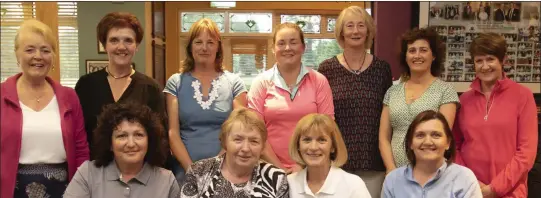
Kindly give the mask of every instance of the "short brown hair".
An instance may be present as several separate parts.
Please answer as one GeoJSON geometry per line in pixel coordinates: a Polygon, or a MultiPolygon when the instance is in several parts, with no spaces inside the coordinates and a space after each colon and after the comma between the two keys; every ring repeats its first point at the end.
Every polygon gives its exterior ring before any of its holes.
{"type": "Polygon", "coordinates": [[[139,21],[136,16],[130,13],[126,12],[113,12],[104,16],[100,21],[97,26],[97,37],[100,43],[105,46],[107,41],[107,37],[110,30],[114,28],[131,28],[135,32],[136,36],[136,42],[138,46],[141,43],[144,35],[144,32],[139,21]]]}
{"type": "Polygon", "coordinates": [[[449,125],[445,117],[439,112],[431,110],[427,110],[420,113],[415,117],[413,121],[410,125],[407,131],[405,138],[404,144],[407,157],[411,165],[414,166],[416,165],[416,158],[413,150],[410,148],[412,143],[415,131],[418,126],[422,123],[432,120],[438,120],[443,124],[444,132],[450,144],[449,150],[445,151],[444,156],[447,160],[447,163],[450,164],[454,162],[456,153],[456,147],[454,138],[449,125]]]}
{"type": "Polygon", "coordinates": [[[497,33],[490,32],[488,33],[480,33],[477,37],[473,39],[472,43],[470,45],[470,53],[472,60],[475,56],[482,55],[492,55],[497,57],[499,61],[503,64],[504,59],[507,51],[507,44],[505,38],[497,33]]]}
{"type": "Polygon", "coordinates": [[[153,113],[151,109],[145,105],[141,105],[132,103],[114,103],[104,106],[103,110],[98,117],[97,126],[93,132],[94,144],[92,147],[95,165],[99,167],[106,166],[114,160],[114,154],[111,150],[113,132],[124,120],[133,123],[139,123],[146,131],[148,138],[148,149],[145,155],[145,160],[148,164],[161,167],[164,163],[167,157],[167,142],[164,137],[165,131],[159,115],[155,113],[153,113]]]}
{"type": "Polygon", "coordinates": [[[411,72],[406,60],[406,56],[408,51],[408,45],[413,43],[418,40],[425,40],[428,42],[433,55],[435,58],[432,62],[430,70],[431,74],[435,77],[439,77],[443,70],[443,65],[445,57],[445,45],[442,41],[440,37],[434,27],[428,27],[426,28],[415,28],[404,33],[401,38],[400,53],[400,62],[402,69],[402,76],[404,80],[409,79],[411,72]]]}
{"type": "Polygon", "coordinates": [[[299,149],[299,145],[300,137],[303,135],[313,131],[323,133],[330,136],[332,140],[332,147],[335,151],[330,156],[334,166],[340,167],[346,163],[347,159],[347,149],[344,142],[338,127],[334,120],[330,116],[323,114],[312,113],[305,116],[298,122],[289,143],[289,154],[292,160],[293,160],[298,164],[304,167],[307,165],[302,158],[299,149]]]}
{"type": "Polygon", "coordinates": [[[291,28],[296,30],[299,34],[302,44],[305,45],[304,33],[303,32],[301,28],[296,24],[290,22],[287,22],[280,24],[275,27],[273,33],[273,44],[276,44],[276,37],[278,32],[283,29],[287,28],[291,28]]]}
{"type": "Polygon", "coordinates": [[[262,140],[264,146],[267,139],[267,130],[264,121],[259,117],[257,113],[252,110],[245,108],[239,108],[232,111],[227,120],[222,124],[221,131],[219,135],[219,140],[220,138],[222,148],[226,149],[226,140],[232,128],[235,123],[240,123],[245,128],[256,130],[260,133],[262,140]]]}
{"type": "Polygon", "coordinates": [[[336,21],[336,25],[334,30],[335,32],[335,37],[338,42],[340,47],[344,49],[344,39],[343,35],[344,19],[345,15],[350,13],[356,15],[360,18],[362,18],[367,29],[367,33],[365,43],[365,49],[369,49],[372,47],[374,38],[376,33],[376,27],[374,23],[373,18],[368,14],[366,10],[358,6],[351,6],[342,10],[336,21]]]}
{"type": "Polygon", "coordinates": [[[189,72],[193,71],[195,64],[194,58],[192,52],[192,43],[199,35],[205,31],[207,31],[209,35],[215,38],[218,42],[218,50],[216,56],[215,64],[215,68],[217,72],[221,72],[224,70],[222,66],[223,60],[223,49],[222,42],[220,34],[220,30],[214,21],[210,19],[206,18],[202,18],[191,25],[189,32],[189,39],[188,43],[186,47],[186,57],[182,63],[180,70],[180,72],[189,72]]]}

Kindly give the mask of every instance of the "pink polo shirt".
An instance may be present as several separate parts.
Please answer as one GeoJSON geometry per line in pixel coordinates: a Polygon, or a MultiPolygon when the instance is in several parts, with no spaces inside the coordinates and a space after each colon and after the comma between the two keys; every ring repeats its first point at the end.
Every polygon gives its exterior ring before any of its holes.
{"type": "Polygon", "coordinates": [[[264,120],[268,131],[268,136],[267,140],[280,161],[284,167],[288,168],[292,167],[295,163],[289,156],[288,149],[290,138],[298,121],[304,116],[311,113],[316,113],[327,114],[334,118],[334,109],[332,93],[327,80],[323,75],[316,71],[306,67],[302,68],[297,81],[297,87],[293,91],[289,91],[278,71],[277,66],[274,67],[257,76],[254,80],[248,94],[248,104],[249,108],[256,110],[264,120]]]}
{"type": "Polygon", "coordinates": [[[527,88],[505,77],[506,78],[497,82],[488,101],[481,91],[480,79],[476,78],[472,83],[471,89],[460,96],[461,107],[458,113],[454,127],[454,134],[456,145],[456,163],[463,165],[471,169],[479,181],[491,186],[492,190],[500,197],[509,198],[522,198],[527,197],[527,180],[528,172],[532,167],[536,156],[538,136],[537,115],[535,102],[532,92],[527,88]]]}

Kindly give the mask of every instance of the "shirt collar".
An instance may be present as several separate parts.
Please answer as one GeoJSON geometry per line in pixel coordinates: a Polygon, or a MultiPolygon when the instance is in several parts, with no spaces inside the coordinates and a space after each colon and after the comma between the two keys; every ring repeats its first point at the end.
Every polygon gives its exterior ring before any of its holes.
{"type": "MultiPolygon", "coordinates": [[[[106,177],[107,181],[120,181],[120,177],[121,175],[119,170],[116,164],[115,160],[114,160],[105,167],[106,177]]],[[[149,181],[152,169],[151,165],[149,165],[145,161],[141,170],[133,179],[134,179],[138,181],[144,185],[147,185],[148,181],[149,181]]]]}
{"type": "MultiPolygon", "coordinates": [[[[438,169],[435,176],[428,181],[427,184],[431,183],[433,181],[438,180],[448,167],[448,164],[446,160],[444,160],[443,164],[438,169]]],[[[406,177],[409,181],[418,182],[414,179],[413,174],[413,168],[410,163],[404,171],[404,173],[406,177]]]]}
{"type": "MultiPolygon", "coordinates": [[[[332,195],[336,193],[336,186],[341,182],[336,180],[338,180],[339,173],[338,175],[339,168],[332,166],[331,166],[328,174],[323,185],[319,191],[314,193],[317,193],[315,194],[322,193],[332,195]]],[[[310,189],[307,182],[307,168],[305,168],[298,173],[300,177],[297,177],[303,181],[297,182],[300,185],[301,193],[314,195],[312,191],[310,189]]]]}
{"type": "MultiPolygon", "coordinates": [[[[283,89],[288,90],[290,90],[289,89],[278,69],[276,64],[275,63],[272,69],[272,75],[271,79],[275,85],[283,89]]],[[[305,75],[309,73],[309,70],[301,64],[301,69],[299,75],[298,74],[295,84],[297,87],[298,85],[305,75]]]]}

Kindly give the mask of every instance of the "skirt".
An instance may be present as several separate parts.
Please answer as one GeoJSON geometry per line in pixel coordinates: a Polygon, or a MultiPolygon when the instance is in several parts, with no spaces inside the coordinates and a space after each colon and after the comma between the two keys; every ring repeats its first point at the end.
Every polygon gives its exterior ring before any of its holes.
{"type": "Polygon", "coordinates": [[[14,198],[61,198],[68,185],[68,176],[67,163],[62,163],[60,164],[19,164],[18,169],[16,184],[14,192],[14,198]]]}

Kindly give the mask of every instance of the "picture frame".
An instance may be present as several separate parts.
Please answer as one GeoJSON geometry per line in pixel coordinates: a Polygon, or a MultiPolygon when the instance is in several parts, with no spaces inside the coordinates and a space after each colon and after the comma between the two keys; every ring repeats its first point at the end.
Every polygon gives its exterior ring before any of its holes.
{"type": "Polygon", "coordinates": [[[98,43],[98,47],[97,45],[98,50],[98,54],[106,54],[105,48],[104,47],[101,43],[100,41],[96,42],[98,43]]]}
{"type": "MultiPolygon", "coordinates": [[[[87,74],[98,71],[108,66],[108,60],[86,60],[86,72],[87,74]]],[[[132,63],[132,67],[135,71],[135,63],[132,63]]]]}

